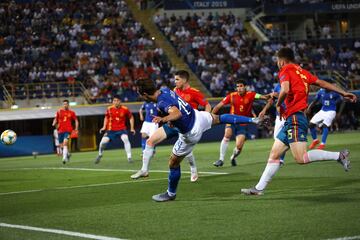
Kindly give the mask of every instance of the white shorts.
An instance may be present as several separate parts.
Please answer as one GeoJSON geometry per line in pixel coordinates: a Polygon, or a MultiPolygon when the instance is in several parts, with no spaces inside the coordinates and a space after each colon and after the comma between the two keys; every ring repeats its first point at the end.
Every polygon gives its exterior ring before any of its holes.
{"type": "Polygon", "coordinates": [[[325,111],[321,110],[315,114],[310,121],[310,123],[318,125],[321,127],[324,123],[327,126],[331,126],[331,125],[333,121],[336,116],[336,111],[325,111]]]}
{"type": "Polygon", "coordinates": [[[276,116],[275,124],[274,129],[274,138],[275,140],[278,134],[281,130],[283,127],[285,123],[285,120],[284,119],[282,120],[281,121],[279,116],[276,116]]]}
{"type": "Polygon", "coordinates": [[[158,125],[157,123],[149,122],[144,121],[142,125],[142,127],[140,131],[140,133],[144,133],[148,136],[151,137],[156,130],[158,129],[158,125]]]}
{"type": "Polygon", "coordinates": [[[211,128],[213,119],[210,113],[205,111],[199,111],[194,109],[195,113],[195,120],[193,128],[188,132],[184,134],[179,133],[179,135],[178,139],[175,144],[172,151],[176,156],[185,156],[189,154],[193,149],[194,146],[199,142],[201,138],[203,133],[207,130],[211,128]]]}

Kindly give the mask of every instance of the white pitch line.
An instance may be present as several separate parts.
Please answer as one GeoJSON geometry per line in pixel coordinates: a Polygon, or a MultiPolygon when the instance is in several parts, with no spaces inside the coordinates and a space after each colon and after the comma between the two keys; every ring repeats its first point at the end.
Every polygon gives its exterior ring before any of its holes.
{"type": "MultiPolygon", "coordinates": [[[[90,171],[109,172],[135,172],[138,170],[120,169],[105,169],[85,168],[74,168],[68,167],[70,168],[61,167],[55,168],[57,167],[45,167],[43,168],[26,168],[8,169],[4,169],[0,170],[1,171],[7,171],[26,170],[64,170],[83,171],[90,171]]],[[[222,172],[199,172],[199,174],[218,175],[225,175],[230,173],[222,172]]],[[[167,173],[170,171],[166,170],[152,170],[149,172],[162,173],[167,173]]],[[[188,171],[182,171],[182,173],[190,174],[192,172],[188,171]]]]}
{"type": "Polygon", "coordinates": [[[328,240],[355,240],[360,239],[360,235],[356,236],[344,237],[337,238],[327,239],[328,240]]]}
{"type": "Polygon", "coordinates": [[[53,233],[62,235],[73,236],[77,237],[90,239],[105,240],[126,240],[124,239],[117,238],[113,237],[110,237],[98,235],[88,234],[63,230],[54,229],[44,228],[35,227],[22,225],[16,225],[4,223],[0,223],[0,227],[3,227],[20,229],[32,231],[42,232],[53,233]]]}
{"type": "Polygon", "coordinates": [[[112,185],[125,184],[130,183],[134,183],[149,182],[162,180],[166,180],[169,178],[159,178],[157,179],[140,180],[136,180],[117,182],[104,183],[94,184],[82,185],[63,187],[59,187],[44,189],[38,189],[21,191],[11,192],[6,192],[0,193],[0,196],[7,195],[21,194],[24,193],[40,192],[52,190],[62,190],[71,189],[82,188],[95,187],[112,185]]]}

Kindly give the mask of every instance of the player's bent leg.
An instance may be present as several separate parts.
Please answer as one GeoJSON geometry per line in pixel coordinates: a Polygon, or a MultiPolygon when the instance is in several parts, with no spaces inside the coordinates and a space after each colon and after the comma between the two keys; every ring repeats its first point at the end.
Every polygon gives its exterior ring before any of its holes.
{"type": "Polygon", "coordinates": [[[281,140],[276,139],[272,147],[269,157],[268,162],[265,168],[259,181],[255,187],[246,189],[241,189],[241,193],[245,194],[246,195],[262,195],[264,191],[268,184],[279,169],[280,167],[280,157],[288,148],[287,144],[286,146],[281,140]]]}
{"type": "Polygon", "coordinates": [[[98,164],[100,161],[103,155],[103,152],[106,147],[106,146],[110,140],[110,138],[106,136],[103,136],[99,144],[99,150],[98,155],[94,162],[96,164],[98,164]]]}
{"type": "Polygon", "coordinates": [[[149,137],[146,133],[142,132],[141,135],[141,142],[142,152],[145,148],[147,139],[149,137]]]}
{"type": "Polygon", "coordinates": [[[184,156],[178,156],[173,153],[172,153],[169,160],[169,167],[170,169],[168,179],[168,188],[166,192],[162,193],[152,196],[153,201],[162,202],[168,201],[175,200],[177,187],[181,176],[181,173],[180,164],[184,156]]]}
{"type": "Polygon", "coordinates": [[[233,153],[230,158],[231,164],[233,166],[237,166],[236,158],[239,154],[240,156],[241,151],[246,140],[246,136],[243,134],[241,134],[236,136],[236,145],[234,149],[233,148],[233,153]]]}
{"type": "Polygon", "coordinates": [[[192,182],[196,182],[198,179],[198,175],[196,163],[195,158],[193,154],[193,152],[192,152],[185,157],[188,162],[189,162],[190,168],[190,173],[191,173],[190,177],[190,181],[192,182]]]}
{"type": "Polygon", "coordinates": [[[63,141],[62,146],[63,144],[63,164],[66,164],[69,160],[69,155],[68,144],[68,140],[66,137],[63,141]]]}
{"type": "Polygon", "coordinates": [[[122,142],[123,140],[125,150],[127,155],[128,163],[133,163],[132,158],[131,149],[131,145],[129,141],[128,136],[127,134],[122,134],[121,137],[122,142]]]}
{"type": "Polygon", "coordinates": [[[304,141],[295,142],[291,143],[290,144],[290,148],[293,156],[295,160],[298,164],[304,164],[309,163],[304,161],[304,157],[303,157],[307,150],[306,148],[307,144],[308,143],[304,141]]]}
{"type": "Polygon", "coordinates": [[[142,163],[142,167],[139,171],[132,175],[131,176],[132,179],[138,179],[142,177],[148,177],[149,175],[149,167],[150,161],[153,156],[155,148],[156,145],[160,143],[167,138],[166,133],[163,127],[159,127],[161,128],[157,128],[155,132],[147,139],[144,151],[143,152],[142,163]]]}
{"type": "Polygon", "coordinates": [[[219,160],[213,163],[214,166],[219,167],[223,165],[225,156],[228,146],[230,139],[232,135],[232,130],[231,125],[226,125],[223,139],[222,140],[220,146],[220,153],[219,160]]]}

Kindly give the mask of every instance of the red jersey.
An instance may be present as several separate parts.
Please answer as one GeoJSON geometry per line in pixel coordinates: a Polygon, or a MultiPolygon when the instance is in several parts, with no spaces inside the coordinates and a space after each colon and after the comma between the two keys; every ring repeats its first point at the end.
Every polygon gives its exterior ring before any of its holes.
{"type": "Polygon", "coordinates": [[[208,102],[202,93],[198,90],[194,88],[189,87],[183,90],[176,88],[174,88],[175,93],[177,94],[184,100],[191,105],[192,108],[197,109],[198,109],[199,105],[205,107],[208,103],[208,102]]]}
{"type": "Polygon", "coordinates": [[[308,101],[309,85],[314,83],[318,78],[307,71],[303,69],[299,66],[295,64],[287,64],[280,70],[278,75],[281,83],[288,81],[290,85],[290,88],[287,96],[285,102],[286,109],[284,114],[286,118],[292,114],[306,109],[308,105],[308,101]]]}
{"type": "Polygon", "coordinates": [[[56,118],[58,125],[58,133],[71,132],[72,132],[73,129],[72,124],[73,119],[74,121],[77,120],[77,117],[74,111],[70,110],[66,110],[62,108],[57,111],[56,114],[55,118],[56,118]]]}
{"type": "Polygon", "coordinates": [[[249,91],[251,92],[247,92],[242,96],[237,92],[233,92],[227,95],[221,102],[225,105],[230,104],[230,114],[240,115],[243,116],[252,117],[252,107],[255,97],[256,93],[249,91]]]}
{"type": "Polygon", "coordinates": [[[108,130],[115,131],[126,130],[126,120],[131,118],[132,114],[127,107],[121,105],[118,109],[114,106],[109,106],[107,110],[105,115],[107,119],[107,124],[106,129],[108,130]]]}

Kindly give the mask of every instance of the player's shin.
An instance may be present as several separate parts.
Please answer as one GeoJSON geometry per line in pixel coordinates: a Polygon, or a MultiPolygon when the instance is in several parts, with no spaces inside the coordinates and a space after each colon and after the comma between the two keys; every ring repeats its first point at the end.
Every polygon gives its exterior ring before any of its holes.
{"type": "Polygon", "coordinates": [[[131,145],[128,138],[128,135],[124,134],[120,136],[122,137],[121,138],[124,144],[124,146],[127,156],[128,159],[131,159],[132,158],[131,151],[131,145]]]}
{"type": "Polygon", "coordinates": [[[328,135],[328,131],[329,131],[328,127],[323,127],[322,130],[322,139],[321,144],[326,144],[327,137],[328,135]]]}
{"type": "Polygon", "coordinates": [[[275,159],[269,159],[265,169],[263,172],[261,177],[258,183],[255,187],[258,190],[263,191],[271,180],[272,178],[280,168],[280,161],[279,159],[273,160],[275,159]]]}
{"type": "Polygon", "coordinates": [[[147,143],[143,152],[143,161],[141,170],[144,172],[148,172],[149,170],[149,166],[150,160],[153,155],[154,151],[154,147],[153,146],[149,146],[147,143]]]}
{"type": "Polygon", "coordinates": [[[304,154],[303,159],[304,163],[309,163],[319,161],[336,161],[339,159],[340,153],[341,152],[332,152],[321,150],[310,150],[304,154]]]}
{"type": "Polygon", "coordinates": [[[68,157],[68,148],[67,144],[64,144],[63,149],[63,160],[66,161],[67,161],[68,157]]]}
{"type": "Polygon", "coordinates": [[[220,123],[236,124],[245,123],[254,123],[253,118],[242,116],[231,114],[223,114],[219,116],[219,119],[220,123]]]}
{"type": "Polygon", "coordinates": [[[193,152],[190,153],[185,157],[189,163],[191,171],[196,171],[197,167],[196,166],[195,156],[194,158],[193,152]]]}
{"type": "Polygon", "coordinates": [[[142,151],[144,151],[146,144],[147,138],[143,138],[142,137],[141,142],[142,151]]]}
{"type": "Polygon", "coordinates": [[[169,196],[173,196],[176,195],[176,191],[178,184],[179,181],[181,176],[181,172],[180,165],[176,167],[170,167],[170,170],[168,178],[168,192],[169,196]]]}
{"type": "Polygon", "coordinates": [[[219,159],[223,161],[224,161],[225,155],[229,144],[229,140],[231,139],[224,137],[221,142],[220,149],[220,154],[219,159]]]}
{"type": "Polygon", "coordinates": [[[310,128],[311,135],[313,140],[316,140],[317,139],[317,135],[316,126],[310,128]]]}
{"type": "Polygon", "coordinates": [[[103,152],[106,147],[107,143],[109,142],[109,138],[105,137],[104,136],[101,140],[101,141],[99,145],[99,156],[102,156],[103,152]]]}

